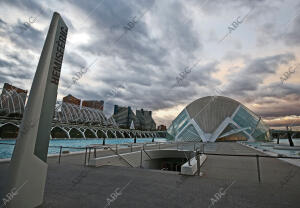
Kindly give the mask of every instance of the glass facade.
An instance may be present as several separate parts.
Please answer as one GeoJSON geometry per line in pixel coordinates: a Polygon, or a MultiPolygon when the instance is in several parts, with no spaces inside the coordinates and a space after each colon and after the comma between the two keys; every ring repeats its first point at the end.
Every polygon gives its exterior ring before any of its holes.
{"type": "Polygon", "coordinates": [[[270,137],[268,127],[264,124],[262,120],[258,119],[260,118],[254,114],[250,111],[241,106],[236,114],[233,119],[233,121],[234,121],[242,128],[250,127],[250,129],[247,129],[246,132],[250,134],[255,140],[269,140],[270,137]]]}
{"type": "MultiPolygon", "coordinates": [[[[251,136],[256,140],[269,140],[270,137],[268,128],[259,117],[242,105],[239,105],[238,109],[239,108],[232,118],[232,121],[228,120],[228,124],[220,122],[222,123],[219,125],[226,125],[225,129],[218,133],[217,127],[214,131],[217,131],[213,134],[217,134],[219,135],[212,137],[211,134],[207,134],[203,131],[199,125],[197,126],[202,130],[203,136],[208,138],[201,138],[201,137],[193,125],[194,124],[189,124],[190,118],[186,110],[183,110],[176,118],[168,129],[167,132],[168,132],[167,137],[169,139],[181,141],[207,141],[214,140],[220,141],[233,140],[231,141],[240,140],[247,140],[251,138],[251,136]],[[235,122],[241,129],[240,131],[231,121],[235,122]],[[181,130],[184,129],[184,131],[181,130]]],[[[214,119],[209,117],[206,119],[214,119]]]]}
{"type": "Polygon", "coordinates": [[[246,130],[247,133],[251,134],[253,129],[255,129],[257,124],[259,120],[259,117],[258,117],[247,110],[241,106],[235,116],[234,115],[233,121],[234,121],[242,128],[250,127],[251,129],[246,130]]]}
{"type": "Polygon", "coordinates": [[[190,120],[188,115],[185,109],[176,117],[176,118],[172,123],[170,127],[169,127],[167,131],[169,135],[168,139],[175,139],[176,135],[188,124],[189,120],[190,120]]]}
{"type": "Polygon", "coordinates": [[[260,121],[252,135],[256,140],[260,140],[264,141],[265,140],[270,140],[270,134],[268,129],[264,123],[262,122],[264,121],[260,121]]]}
{"type": "Polygon", "coordinates": [[[195,128],[191,123],[190,125],[188,125],[184,131],[180,133],[178,137],[180,141],[202,141],[202,140],[195,128]]]}

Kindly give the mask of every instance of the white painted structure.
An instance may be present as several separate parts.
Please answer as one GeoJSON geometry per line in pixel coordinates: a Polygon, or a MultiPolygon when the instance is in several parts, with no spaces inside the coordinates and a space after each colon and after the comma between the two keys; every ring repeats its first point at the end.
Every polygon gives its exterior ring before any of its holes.
{"type": "Polygon", "coordinates": [[[130,126],[130,129],[135,129],[133,121],[133,119],[130,126]]]}
{"type": "Polygon", "coordinates": [[[53,16],[37,68],[32,84],[28,100],[13,154],[10,165],[10,178],[7,192],[18,189],[18,193],[8,204],[9,207],[15,207],[30,208],[39,206],[43,203],[44,191],[47,173],[47,157],[51,126],[57,96],[57,92],[64,52],[68,29],[66,25],[59,14],[55,12],[53,16]]]}
{"type": "MultiPolygon", "coordinates": [[[[181,167],[181,174],[184,175],[195,175],[195,174],[197,171],[197,162],[196,157],[193,157],[190,161],[190,165],[189,162],[184,163],[181,167]]],[[[207,158],[207,156],[203,154],[201,155],[200,156],[200,167],[201,167],[203,163],[204,163],[207,158]]]]}

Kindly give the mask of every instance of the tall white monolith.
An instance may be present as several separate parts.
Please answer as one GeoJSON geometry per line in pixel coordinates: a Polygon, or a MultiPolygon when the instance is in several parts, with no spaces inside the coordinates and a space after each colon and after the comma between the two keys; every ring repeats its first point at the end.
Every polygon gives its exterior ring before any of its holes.
{"type": "Polygon", "coordinates": [[[33,81],[17,139],[15,147],[10,164],[8,189],[8,193],[14,193],[6,206],[11,207],[15,207],[30,208],[38,206],[43,203],[44,191],[47,174],[47,157],[51,128],[57,95],[58,86],[65,47],[68,30],[68,28],[58,13],[54,12],[50,26],[33,81]]]}

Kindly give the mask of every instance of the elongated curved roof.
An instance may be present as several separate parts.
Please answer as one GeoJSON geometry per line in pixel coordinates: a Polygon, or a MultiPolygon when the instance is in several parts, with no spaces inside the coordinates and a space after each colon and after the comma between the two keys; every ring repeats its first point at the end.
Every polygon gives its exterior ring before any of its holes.
{"type": "Polygon", "coordinates": [[[200,98],[196,100],[189,104],[186,108],[192,120],[193,117],[194,119],[203,131],[210,133],[214,131],[226,117],[230,117],[234,112],[240,104],[239,102],[227,97],[219,96],[209,96],[201,98],[200,98]]]}

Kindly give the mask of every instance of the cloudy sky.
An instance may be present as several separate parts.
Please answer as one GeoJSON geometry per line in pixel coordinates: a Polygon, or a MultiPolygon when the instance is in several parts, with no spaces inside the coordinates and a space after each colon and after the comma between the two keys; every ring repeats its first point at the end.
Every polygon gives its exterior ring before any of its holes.
{"type": "Polygon", "coordinates": [[[296,0],[126,0],[91,0],[87,1],[71,0],[54,1],[22,0],[0,0],[0,84],[8,82],[25,89],[30,89],[31,84],[53,12],[57,11],[61,14],[69,29],[59,88],[59,99],[68,94],[84,99],[103,99],[105,103],[105,113],[110,116],[114,104],[136,108],[142,108],[153,111],[153,116],[157,124],[169,124],[187,104],[198,98],[209,95],[217,95],[228,96],[241,102],[263,118],[271,126],[283,126],[287,124],[300,125],[300,52],[300,3],[296,0]],[[188,71],[192,68],[191,72],[186,74],[179,87],[176,79],[184,70],[188,71]],[[87,71],[74,85],[72,81],[80,71],[87,71]]]}

